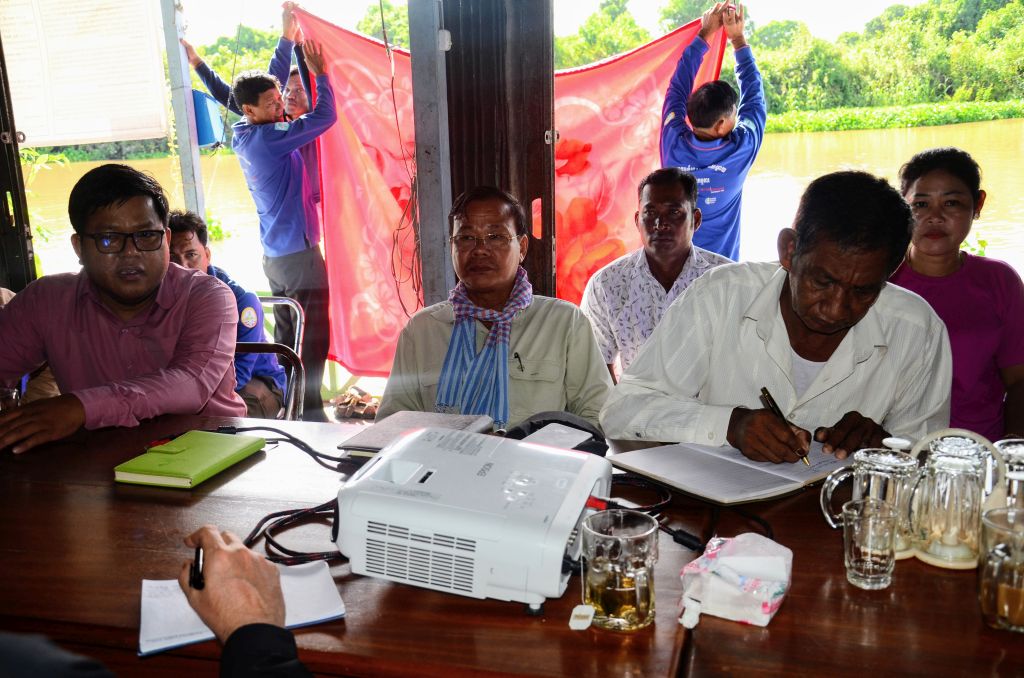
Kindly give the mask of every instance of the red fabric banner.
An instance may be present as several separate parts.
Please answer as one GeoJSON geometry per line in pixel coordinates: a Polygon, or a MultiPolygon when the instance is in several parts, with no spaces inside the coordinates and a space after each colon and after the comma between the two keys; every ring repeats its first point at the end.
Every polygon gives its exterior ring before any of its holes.
{"type": "MultiPolygon", "coordinates": [[[[408,218],[402,218],[410,197],[415,161],[412,85],[409,53],[394,48],[392,65],[382,42],[348,31],[300,10],[297,14],[305,36],[322,43],[339,116],[338,123],[320,138],[323,226],[331,300],[331,357],[356,375],[388,376],[398,335],[421,301],[413,283],[414,237],[408,218]]],[[[590,66],[555,73],[555,122],[561,136],[556,146],[556,286],[559,297],[578,303],[587,280],[596,269],[640,245],[633,219],[637,204],[636,187],[642,177],[659,166],[659,134],[664,93],[680,55],[699,30],[699,19],[632,51],[590,66]]],[[[697,78],[697,85],[718,76],[724,48],[724,35],[718,34],[697,78]]]]}

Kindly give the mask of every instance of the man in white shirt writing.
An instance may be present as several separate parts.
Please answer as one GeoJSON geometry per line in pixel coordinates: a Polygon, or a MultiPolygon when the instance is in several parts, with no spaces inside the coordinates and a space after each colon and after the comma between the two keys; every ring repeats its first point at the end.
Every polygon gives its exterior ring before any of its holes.
{"type": "Polygon", "coordinates": [[[813,181],[803,195],[792,227],[781,230],[778,239],[779,263],[744,263],[717,267],[698,278],[670,308],[610,396],[601,413],[601,423],[609,438],[731,445],[753,460],[793,463],[808,453],[812,438],[841,458],[862,447],[877,447],[888,434],[914,438],[948,425],[951,379],[951,357],[946,328],[924,300],[885,281],[903,259],[911,234],[911,211],[898,192],[881,179],[862,172],[836,172],[813,181]],[[775,398],[786,421],[761,406],[759,397],[765,386],[775,398]]]}

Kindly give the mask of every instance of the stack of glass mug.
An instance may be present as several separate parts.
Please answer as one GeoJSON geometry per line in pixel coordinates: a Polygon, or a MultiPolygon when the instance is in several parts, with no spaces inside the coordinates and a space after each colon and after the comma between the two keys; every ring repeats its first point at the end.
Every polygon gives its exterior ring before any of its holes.
{"type": "Polygon", "coordinates": [[[844,527],[844,554],[849,582],[861,588],[876,589],[888,587],[895,560],[912,557],[935,566],[954,569],[979,569],[979,599],[985,621],[996,628],[1024,631],[1024,440],[1003,440],[994,445],[979,435],[960,429],[948,429],[925,436],[909,454],[895,449],[864,449],[854,453],[852,466],[837,470],[826,479],[821,491],[821,509],[831,527],[844,527]],[[852,500],[844,504],[842,514],[834,513],[831,495],[846,478],[852,478],[852,500]],[[917,457],[927,448],[927,459],[919,466],[917,457]]]}

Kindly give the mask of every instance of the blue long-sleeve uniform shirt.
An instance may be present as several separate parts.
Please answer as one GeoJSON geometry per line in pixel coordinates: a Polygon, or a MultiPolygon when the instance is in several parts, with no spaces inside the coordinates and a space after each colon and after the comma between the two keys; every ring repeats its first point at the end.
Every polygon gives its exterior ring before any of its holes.
{"type": "MultiPolygon", "coordinates": [[[[264,312],[258,298],[254,293],[247,291],[230,278],[223,270],[211,265],[207,270],[208,274],[222,281],[230,288],[236,299],[239,317],[236,342],[267,342],[264,331],[264,312]]],[[[286,372],[279,364],[275,355],[255,353],[235,354],[236,391],[240,391],[255,376],[270,377],[283,393],[286,389],[286,372]]]]}
{"type": "Polygon", "coordinates": [[[319,245],[320,227],[312,195],[311,183],[304,169],[303,159],[298,149],[313,140],[332,126],[337,119],[333,91],[326,74],[316,76],[317,100],[312,111],[289,122],[251,124],[244,118],[233,126],[232,146],[239,158],[243,173],[257,208],[259,218],[261,243],[267,256],[277,257],[295,253],[319,245]]]}
{"type": "Polygon", "coordinates": [[[736,127],[722,139],[703,141],[696,138],[686,119],[686,107],[698,69],[710,46],[698,35],[685,50],[669,85],[663,109],[663,124],[660,142],[662,167],[677,166],[697,177],[698,191],[697,207],[702,210],[702,224],[693,237],[693,244],[736,260],[739,255],[741,197],[743,184],[760,148],[764,134],[767,113],[761,77],[749,45],[735,51],[736,72],[740,90],[736,127]]]}

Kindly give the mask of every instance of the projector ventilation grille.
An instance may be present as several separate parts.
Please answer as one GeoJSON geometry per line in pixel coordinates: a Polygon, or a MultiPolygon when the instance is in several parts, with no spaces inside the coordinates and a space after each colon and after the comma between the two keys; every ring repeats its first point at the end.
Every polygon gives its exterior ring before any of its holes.
{"type": "Polygon", "coordinates": [[[473,592],[475,541],[436,533],[429,534],[414,532],[405,527],[368,520],[367,529],[369,535],[366,544],[367,572],[372,575],[384,576],[417,585],[469,593],[473,592]],[[371,535],[376,535],[387,540],[375,538],[371,535]]]}

